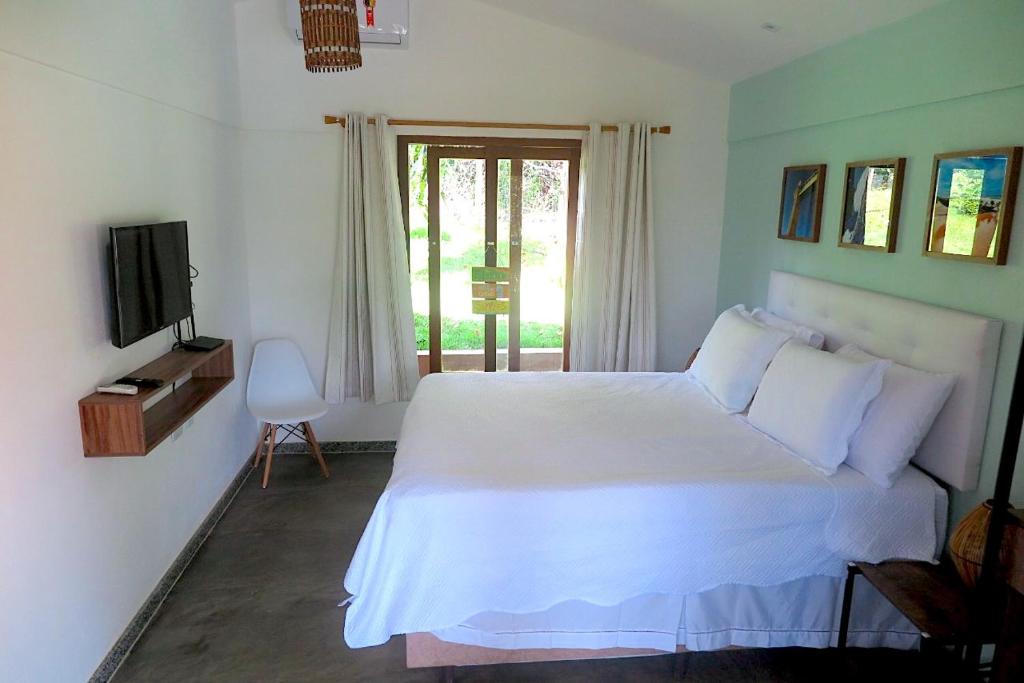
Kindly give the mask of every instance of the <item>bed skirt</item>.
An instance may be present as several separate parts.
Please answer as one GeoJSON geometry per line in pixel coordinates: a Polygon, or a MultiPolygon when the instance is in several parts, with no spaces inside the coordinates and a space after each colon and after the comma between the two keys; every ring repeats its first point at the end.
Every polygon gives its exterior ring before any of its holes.
{"type": "MultiPolygon", "coordinates": [[[[647,595],[613,606],[599,606],[577,601],[565,602],[537,614],[486,613],[474,616],[458,626],[429,633],[407,634],[407,666],[411,668],[655,655],[674,652],[715,650],[733,647],[831,647],[837,639],[843,580],[835,577],[816,576],[768,587],[726,585],[689,596],[647,595]]],[[[919,632],[867,582],[856,582],[848,644],[853,647],[880,647],[914,650],[919,644],[919,632]]]]}

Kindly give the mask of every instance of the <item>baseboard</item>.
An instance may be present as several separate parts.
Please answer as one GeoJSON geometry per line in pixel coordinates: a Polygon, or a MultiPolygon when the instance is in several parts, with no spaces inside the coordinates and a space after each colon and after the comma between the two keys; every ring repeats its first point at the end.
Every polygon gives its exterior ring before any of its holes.
{"type": "Polygon", "coordinates": [[[88,683],[108,683],[130,653],[174,586],[223,515],[253,470],[250,456],[210,512],[190,539],[111,649],[90,678],[88,683]]]}
{"type": "MultiPolygon", "coordinates": [[[[108,683],[128,656],[170,592],[228,508],[252,471],[252,457],[246,459],[241,469],[167,571],[91,677],[88,683],[108,683]]],[[[358,441],[354,442],[320,442],[323,453],[354,452],[395,452],[396,441],[358,441]]],[[[275,449],[283,453],[307,452],[307,446],[303,441],[280,443],[275,449]]]]}

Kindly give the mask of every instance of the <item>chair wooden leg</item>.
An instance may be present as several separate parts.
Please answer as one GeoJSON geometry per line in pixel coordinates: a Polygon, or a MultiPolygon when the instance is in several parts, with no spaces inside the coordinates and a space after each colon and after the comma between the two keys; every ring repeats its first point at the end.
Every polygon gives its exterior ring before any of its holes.
{"type": "Polygon", "coordinates": [[[264,422],[261,426],[259,435],[259,439],[253,456],[253,469],[258,468],[262,458],[264,447],[270,427],[269,423],[264,422]]]}
{"type": "Polygon", "coordinates": [[[313,456],[319,465],[324,477],[329,478],[329,470],[322,455],[319,444],[313,431],[310,422],[303,422],[303,429],[308,441],[313,456]]]}
{"type": "Polygon", "coordinates": [[[270,433],[266,456],[266,462],[262,482],[262,488],[266,489],[268,485],[271,470],[274,447],[276,439],[276,435],[278,426],[273,424],[270,428],[270,433]]]}

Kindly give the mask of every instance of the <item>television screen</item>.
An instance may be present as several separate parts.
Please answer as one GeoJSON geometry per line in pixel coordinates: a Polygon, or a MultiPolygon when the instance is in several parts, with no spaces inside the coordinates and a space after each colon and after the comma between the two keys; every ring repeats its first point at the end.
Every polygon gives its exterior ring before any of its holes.
{"type": "Polygon", "coordinates": [[[122,348],[188,317],[192,313],[187,232],[185,221],[152,225],[110,228],[113,317],[112,340],[115,346],[122,348]]]}

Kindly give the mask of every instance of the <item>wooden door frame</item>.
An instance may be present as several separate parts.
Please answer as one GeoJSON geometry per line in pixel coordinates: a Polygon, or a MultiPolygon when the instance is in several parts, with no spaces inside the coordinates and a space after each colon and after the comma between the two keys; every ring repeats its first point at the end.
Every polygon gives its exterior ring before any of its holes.
{"type": "MultiPolygon", "coordinates": [[[[563,336],[563,371],[569,370],[573,281],[575,261],[582,140],[571,138],[506,138],[428,135],[398,135],[397,162],[403,221],[407,242],[407,255],[410,250],[410,200],[408,166],[408,149],[410,144],[428,144],[428,179],[431,173],[439,174],[439,168],[432,168],[431,149],[445,149],[445,154],[434,153],[434,162],[441,157],[453,158],[485,159],[485,185],[487,209],[485,231],[485,265],[496,265],[496,249],[489,250],[486,243],[497,241],[497,164],[499,159],[543,159],[567,161],[569,165],[567,199],[565,294],[563,336]]],[[[439,288],[432,288],[430,299],[430,373],[441,371],[440,315],[439,288]]],[[[485,371],[496,370],[496,343],[489,343],[493,336],[496,341],[496,327],[494,316],[485,316],[485,371]]],[[[439,188],[428,182],[428,225],[439,226],[439,198],[439,188]]],[[[429,279],[440,278],[439,252],[434,257],[434,249],[439,249],[440,236],[431,237],[428,227],[429,279]]],[[[512,347],[512,324],[518,324],[519,310],[509,317],[510,334],[509,370],[513,370],[512,347]]],[[[518,291],[518,283],[510,283],[510,287],[518,291]]]]}
{"type": "MultiPolygon", "coordinates": [[[[495,265],[496,254],[491,256],[486,247],[489,242],[496,240],[496,219],[492,221],[491,214],[496,214],[496,206],[492,199],[492,184],[494,185],[493,197],[496,201],[497,188],[496,173],[490,173],[492,160],[478,147],[430,145],[427,151],[428,199],[428,279],[430,283],[429,342],[429,364],[431,373],[442,372],[440,289],[441,274],[440,267],[440,184],[429,179],[439,180],[441,158],[484,160],[487,170],[485,177],[486,184],[485,195],[485,265],[495,265]]],[[[494,316],[489,314],[485,318],[485,371],[493,372],[496,368],[496,326],[494,316]]],[[[407,239],[409,243],[408,218],[408,213],[404,218],[407,239]]],[[[408,177],[406,173],[406,195],[408,192],[408,177]]]]}
{"type": "Polygon", "coordinates": [[[509,266],[511,274],[509,285],[508,342],[508,372],[521,371],[521,339],[520,335],[521,291],[522,221],[522,180],[523,160],[519,158],[510,158],[509,196],[509,266]]]}

